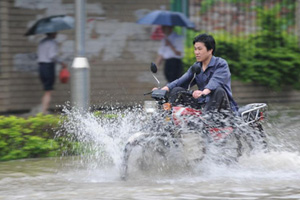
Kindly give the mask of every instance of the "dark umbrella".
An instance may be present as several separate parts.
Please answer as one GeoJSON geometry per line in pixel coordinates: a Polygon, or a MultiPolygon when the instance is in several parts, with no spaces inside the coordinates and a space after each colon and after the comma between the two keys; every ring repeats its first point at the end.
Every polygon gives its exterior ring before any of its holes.
{"type": "Polygon", "coordinates": [[[33,35],[38,34],[49,33],[56,32],[62,30],[73,29],[74,27],[74,20],[72,17],[64,15],[58,15],[56,16],[52,16],[40,19],[26,32],[25,36],[33,35]]]}
{"type": "Polygon", "coordinates": [[[160,10],[156,10],[149,13],[137,21],[138,24],[153,24],[169,26],[181,26],[189,28],[193,28],[195,27],[194,23],[189,20],[183,13],[171,11],[160,10]]]}

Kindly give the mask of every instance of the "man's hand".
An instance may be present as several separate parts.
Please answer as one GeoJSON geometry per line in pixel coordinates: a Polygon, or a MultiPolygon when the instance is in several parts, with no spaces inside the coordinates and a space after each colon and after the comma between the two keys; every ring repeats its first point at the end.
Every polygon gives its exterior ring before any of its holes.
{"type": "Polygon", "coordinates": [[[211,93],[211,90],[207,89],[202,90],[204,91],[199,90],[195,90],[193,93],[193,97],[196,99],[201,98],[199,97],[203,96],[207,95],[211,93]]]}
{"type": "Polygon", "coordinates": [[[63,69],[69,67],[63,62],[60,63],[63,69]]]}
{"type": "MultiPolygon", "coordinates": [[[[163,86],[165,87],[161,88],[161,90],[164,90],[169,91],[169,88],[167,86],[163,86]]],[[[155,86],[152,90],[152,91],[155,90],[160,89],[156,87],[155,86]]]]}
{"type": "Polygon", "coordinates": [[[163,86],[165,87],[161,88],[161,90],[165,90],[169,92],[169,88],[167,86],[163,86]]]}
{"type": "Polygon", "coordinates": [[[192,95],[194,97],[192,98],[198,99],[199,98],[203,95],[203,91],[199,90],[195,90],[192,95]]]}

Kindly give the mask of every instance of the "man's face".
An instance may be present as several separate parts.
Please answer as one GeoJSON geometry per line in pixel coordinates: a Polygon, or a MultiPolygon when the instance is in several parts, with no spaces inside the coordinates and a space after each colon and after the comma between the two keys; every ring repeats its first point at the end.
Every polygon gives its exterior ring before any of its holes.
{"type": "Polygon", "coordinates": [[[212,54],[212,48],[211,50],[207,50],[206,45],[205,47],[204,43],[200,42],[196,42],[194,45],[194,52],[197,62],[202,62],[209,58],[212,54]]]}

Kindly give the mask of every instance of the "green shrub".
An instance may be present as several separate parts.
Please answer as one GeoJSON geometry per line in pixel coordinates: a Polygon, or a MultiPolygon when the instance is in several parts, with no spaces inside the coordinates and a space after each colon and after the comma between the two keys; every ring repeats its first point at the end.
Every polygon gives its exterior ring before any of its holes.
{"type": "Polygon", "coordinates": [[[0,116],[0,161],[25,158],[47,157],[59,155],[63,152],[70,151],[69,148],[71,145],[63,138],[55,138],[56,131],[60,128],[59,125],[60,118],[58,116],[50,115],[42,115],[40,114],[34,117],[25,118],[13,116],[0,116]]]}

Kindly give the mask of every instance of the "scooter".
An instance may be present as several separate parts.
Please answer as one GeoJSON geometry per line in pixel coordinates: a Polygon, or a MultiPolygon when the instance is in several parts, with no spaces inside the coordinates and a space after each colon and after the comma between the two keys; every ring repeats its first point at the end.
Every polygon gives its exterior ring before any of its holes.
{"type": "MultiPolygon", "coordinates": [[[[165,165],[175,151],[178,157],[182,158],[181,161],[187,166],[192,164],[201,162],[207,154],[211,153],[213,149],[219,149],[215,157],[220,161],[228,163],[237,162],[239,157],[244,153],[253,151],[257,145],[262,149],[267,149],[266,135],[264,132],[262,124],[266,118],[267,108],[267,104],[263,103],[252,103],[239,108],[238,115],[234,115],[230,112],[215,112],[205,113],[200,109],[196,109],[190,106],[184,105],[172,105],[169,101],[169,93],[165,90],[156,89],[144,95],[150,95],[155,101],[151,103],[152,107],[145,106],[145,111],[150,114],[145,131],[141,131],[132,135],[126,143],[123,152],[121,171],[121,179],[126,180],[129,175],[129,167],[137,167],[142,170],[146,170],[156,162],[165,165]]],[[[157,72],[157,66],[152,62],[150,67],[152,74],[159,86],[160,83],[154,74],[157,72]]],[[[200,73],[200,68],[193,67],[194,79],[196,75],[200,73]]],[[[190,84],[187,91],[183,91],[183,93],[190,93],[190,84]]]]}

